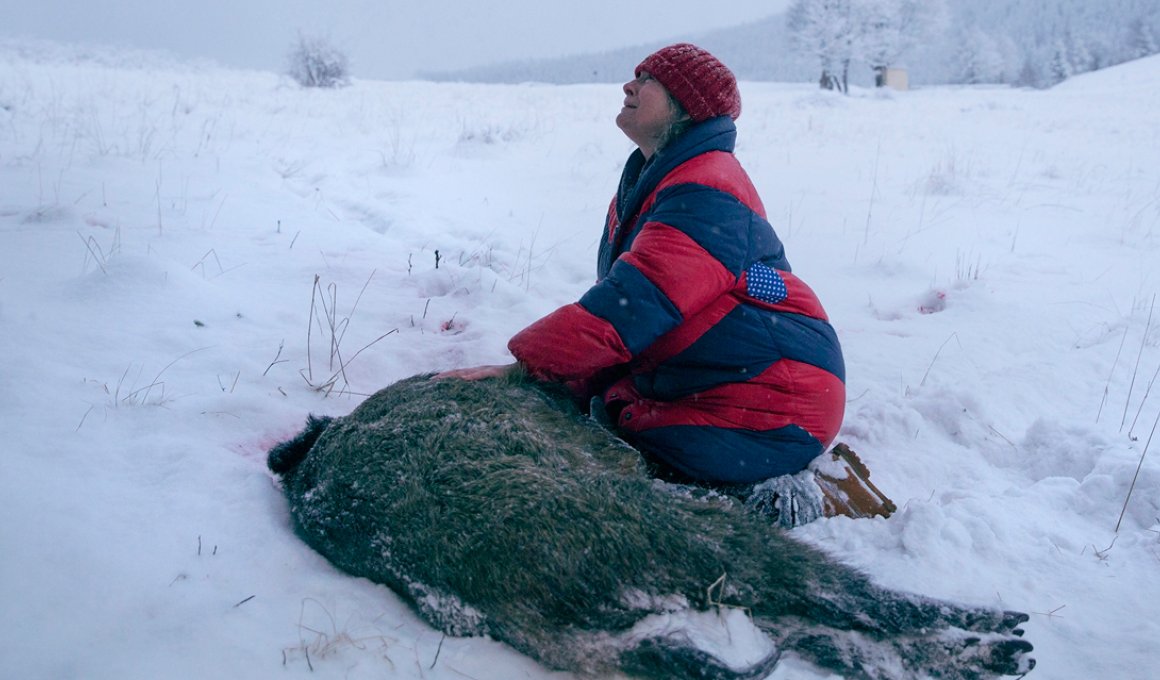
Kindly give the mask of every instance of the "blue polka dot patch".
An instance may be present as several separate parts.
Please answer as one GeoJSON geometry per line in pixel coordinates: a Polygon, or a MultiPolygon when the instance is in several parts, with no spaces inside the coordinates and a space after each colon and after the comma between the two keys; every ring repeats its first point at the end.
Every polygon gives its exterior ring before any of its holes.
{"type": "Polygon", "coordinates": [[[784,280],[778,271],[762,263],[758,262],[750,266],[747,272],[747,294],[756,299],[773,304],[780,303],[788,297],[788,291],[784,280]]]}

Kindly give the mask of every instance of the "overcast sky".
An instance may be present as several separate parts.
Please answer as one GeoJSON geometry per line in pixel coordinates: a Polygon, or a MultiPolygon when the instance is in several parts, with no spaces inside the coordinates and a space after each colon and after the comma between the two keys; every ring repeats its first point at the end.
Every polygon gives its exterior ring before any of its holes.
{"type": "Polygon", "coordinates": [[[565,2],[546,0],[209,0],[188,1],[141,0],[0,0],[0,37],[28,37],[89,44],[106,44],[166,50],[177,55],[207,57],[227,65],[282,71],[286,53],[298,32],[326,37],[349,55],[355,77],[393,79],[413,77],[417,71],[448,70],[514,59],[537,58],[605,50],[741,24],[783,11],[789,0],[573,0],[565,2]]]}

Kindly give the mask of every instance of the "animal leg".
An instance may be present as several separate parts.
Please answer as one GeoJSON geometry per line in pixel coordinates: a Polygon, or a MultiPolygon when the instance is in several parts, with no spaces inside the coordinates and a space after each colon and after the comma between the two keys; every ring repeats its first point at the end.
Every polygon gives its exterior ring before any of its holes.
{"type": "Polygon", "coordinates": [[[756,680],[767,677],[774,669],[780,657],[780,649],[775,649],[764,658],[746,668],[738,669],[730,667],[714,656],[692,645],[688,639],[678,635],[655,638],[648,638],[620,655],[621,668],[629,674],[652,678],[702,680],[756,680]]]}

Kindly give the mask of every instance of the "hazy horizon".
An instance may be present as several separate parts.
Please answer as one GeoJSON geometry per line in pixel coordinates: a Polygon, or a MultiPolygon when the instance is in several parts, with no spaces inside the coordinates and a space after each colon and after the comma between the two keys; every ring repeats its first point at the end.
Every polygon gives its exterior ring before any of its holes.
{"type": "Polygon", "coordinates": [[[355,78],[408,79],[425,72],[462,69],[511,60],[548,58],[627,47],[647,42],[691,36],[709,30],[744,24],[783,11],[789,0],[741,0],[706,11],[703,3],[686,0],[646,0],[625,6],[615,0],[593,0],[582,6],[569,3],[561,6],[530,0],[484,3],[467,0],[432,0],[423,4],[344,0],[324,6],[307,0],[244,0],[240,2],[209,0],[199,3],[156,3],[143,0],[122,0],[105,7],[73,0],[48,0],[35,4],[0,0],[0,38],[26,38],[166,51],[183,58],[206,58],[227,66],[282,71],[288,50],[298,33],[325,37],[348,55],[355,78]]]}

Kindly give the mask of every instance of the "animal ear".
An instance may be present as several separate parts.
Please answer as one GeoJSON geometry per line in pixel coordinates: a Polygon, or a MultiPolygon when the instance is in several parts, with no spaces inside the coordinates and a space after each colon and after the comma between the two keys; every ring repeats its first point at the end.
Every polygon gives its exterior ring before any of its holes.
{"type": "Polygon", "coordinates": [[[272,472],[280,476],[287,474],[300,464],[304,460],[316,441],[330,424],[333,418],[326,416],[315,416],[311,414],[308,417],[305,429],[292,439],[278,444],[269,451],[267,462],[268,466],[272,472]]]}

